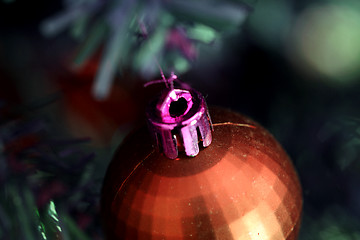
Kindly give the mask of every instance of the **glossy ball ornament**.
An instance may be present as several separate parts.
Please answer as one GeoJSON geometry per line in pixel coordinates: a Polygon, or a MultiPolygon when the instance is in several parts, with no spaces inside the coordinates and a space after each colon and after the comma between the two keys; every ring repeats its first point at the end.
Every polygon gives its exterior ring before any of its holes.
{"type": "Polygon", "coordinates": [[[119,148],[110,165],[103,186],[101,207],[106,239],[221,239],[266,240],[297,239],[302,209],[302,195],[298,177],[288,156],[271,134],[262,127],[248,118],[228,110],[216,108],[210,110],[214,129],[211,146],[201,149],[196,157],[190,157],[180,153],[177,159],[170,159],[153,147],[150,135],[146,128],[140,129],[129,136],[119,148]]]}

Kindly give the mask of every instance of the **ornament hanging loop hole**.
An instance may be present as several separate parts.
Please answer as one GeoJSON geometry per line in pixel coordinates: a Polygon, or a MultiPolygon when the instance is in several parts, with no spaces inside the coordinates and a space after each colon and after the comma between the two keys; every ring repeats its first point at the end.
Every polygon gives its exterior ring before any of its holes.
{"type": "Polygon", "coordinates": [[[170,105],[169,110],[170,116],[174,118],[182,116],[185,112],[187,108],[187,100],[186,102],[185,98],[181,97],[179,100],[171,102],[170,105]]]}

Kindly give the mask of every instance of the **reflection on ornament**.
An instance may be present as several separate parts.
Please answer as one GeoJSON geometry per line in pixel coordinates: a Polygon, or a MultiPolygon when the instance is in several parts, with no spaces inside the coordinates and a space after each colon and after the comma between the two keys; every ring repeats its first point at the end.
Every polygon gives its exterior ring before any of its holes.
{"type": "Polygon", "coordinates": [[[101,206],[105,232],[107,239],[254,239],[265,240],[284,239],[293,240],[297,238],[299,228],[302,205],[301,187],[291,161],[280,145],[266,130],[251,120],[239,114],[226,110],[215,108],[211,110],[214,129],[211,144],[206,148],[201,148],[197,156],[192,158],[180,152],[176,160],[170,159],[152,146],[150,134],[145,128],[140,129],[129,136],[118,150],[108,170],[103,187],[101,206]]]}

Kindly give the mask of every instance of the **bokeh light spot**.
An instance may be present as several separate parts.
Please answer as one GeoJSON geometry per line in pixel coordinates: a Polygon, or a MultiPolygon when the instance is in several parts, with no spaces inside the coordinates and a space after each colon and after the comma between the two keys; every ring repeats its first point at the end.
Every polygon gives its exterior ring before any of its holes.
{"type": "Polygon", "coordinates": [[[359,72],[360,66],[360,12],[357,8],[352,8],[348,5],[334,4],[328,4],[324,5],[313,5],[306,9],[299,17],[294,29],[295,45],[298,56],[306,62],[310,69],[326,76],[338,83],[345,84],[352,82],[359,72]]]}

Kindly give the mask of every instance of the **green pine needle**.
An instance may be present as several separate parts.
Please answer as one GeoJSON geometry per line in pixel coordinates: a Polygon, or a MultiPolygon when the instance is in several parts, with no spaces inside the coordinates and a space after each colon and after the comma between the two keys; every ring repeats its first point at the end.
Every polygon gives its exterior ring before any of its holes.
{"type": "MultiPolygon", "coordinates": [[[[75,66],[80,66],[95,53],[104,42],[104,52],[95,79],[93,90],[94,96],[99,99],[105,98],[108,94],[116,74],[124,69],[136,71],[146,78],[150,79],[159,75],[158,62],[166,72],[175,70],[179,73],[186,72],[191,66],[189,60],[193,61],[188,53],[198,44],[211,44],[225,31],[237,29],[243,22],[247,16],[249,9],[241,1],[187,0],[155,1],[134,0],[130,1],[119,1],[115,0],[105,1],[82,0],[73,3],[67,2],[67,9],[61,13],[43,22],[41,30],[45,36],[53,36],[60,33],[66,28],[71,28],[71,33],[74,38],[81,40],[85,38],[80,51],[75,59],[75,66]],[[179,52],[183,52],[182,56],[168,62],[165,61],[173,58],[167,56],[173,54],[166,48],[170,30],[183,28],[184,39],[172,39],[173,42],[179,42],[174,46],[179,52]]],[[[175,34],[172,38],[178,38],[175,34]]]]}

